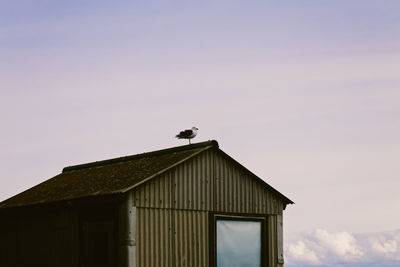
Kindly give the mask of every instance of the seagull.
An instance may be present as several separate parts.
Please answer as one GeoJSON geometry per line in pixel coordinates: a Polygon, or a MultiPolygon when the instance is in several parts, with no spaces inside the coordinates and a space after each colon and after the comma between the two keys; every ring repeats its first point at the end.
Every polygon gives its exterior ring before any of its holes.
{"type": "Polygon", "coordinates": [[[199,130],[198,128],[194,127],[190,128],[192,129],[187,129],[183,131],[181,131],[177,136],[176,134],[176,138],[181,139],[187,139],[189,140],[189,144],[191,144],[190,139],[194,138],[197,134],[197,130],[199,130]]]}

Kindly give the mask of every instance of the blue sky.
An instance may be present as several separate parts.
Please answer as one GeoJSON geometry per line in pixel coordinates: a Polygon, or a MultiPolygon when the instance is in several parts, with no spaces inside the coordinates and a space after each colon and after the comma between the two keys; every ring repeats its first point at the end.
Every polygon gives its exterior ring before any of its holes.
{"type": "Polygon", "coordinates": [[[359,251],[370,251],[372,243],[357,239],[360,233],[382,233],[381,246],[393,252],[375,255],[381,260],[398,260],[400,242],[394,234],[400,225],[400,214],[394,210],[399,202],[400,170],[398,162],[400,155],[400,1],[309,1],[204,1],[200,2],[154,1],[0,1],[0,119],[2,123],[0,146],[0,201],[59,173],[64,166],[143,152],[184,144],[173,137],[180,129],[196,126],[200,129],[197,141],[217,139],[222,149],[297,203],[285,210],[284,225],[288,265],[314,264],[301,258],[301,251],[325,251],[328,256],[313,262],[331,266],[343,260],[316,235],[318,229],[334,240],[344,232],[352,236],[359,251]]]}

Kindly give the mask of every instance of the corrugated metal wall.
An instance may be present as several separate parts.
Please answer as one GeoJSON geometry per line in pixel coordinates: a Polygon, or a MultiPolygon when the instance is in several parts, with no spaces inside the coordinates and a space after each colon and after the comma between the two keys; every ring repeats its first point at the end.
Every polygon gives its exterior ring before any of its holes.
{"type": "Polygon", "coordinates": [[[215,186],[216,206],[214,210],[224,212],[244,213],[263,214],[277,214],[281,212],[281,203],[273,192],[269,191],[258,181],[252,177],[243,170],[233,164],[223,156],[219,154],[215,154],[215,186]]]}
{"type": "MultiPolygon", "coordinates": [[[[137,252],[136,265],[142,267],[179,266],[185,267],[190,266],[202,267],[209,266],[209,235],[208,212],[202,211],[176,210],[145,208],[137,208],[137,215],[136,238],[137,252]]],[[[276,215],[269,215],[267,220],[269,260],[269,266],[277,266],[277,242],[276,238],[277,224],[276,215]]]]}
{"type": "Polygon", "coordinates": [[[167,208],[191,210],[213,210],[213,153],[210,151],[205,151],[196,157],[178,166],[143,185],[137,190],[133,191],[133,196],[134,206],[140,207],[163,208],[167,208]]]}
{"type": "Polygon", "coordinates": [[[139,207],[164,208],[170,208],[182,210],[201,210],[227,212],[261,214],[281,214],[283,207],[281,202],[273,192],[269,191],[258,181],[230,162],[224,157],[215,153],[210,150],[208,150],[178,166],[143,185],[137,190],[133,191],[133,196],[134,206],[139,207]]]}
{"type": "Polygon", "coordinates": [[[137,246],[137,266],[155,267],[166,266],[208,266],[208,216],[206,211],[173,210],[145,208],[137,208],[137,238],[136,242],[137,246]]]}
{"type": "Polygon", "coordinates": [[[243,170],[235,165],[224,156],[211,150],[207,150],[193,158],[141,186],[132,192],[133,205],[137,207],[137,266],[209,266],[208,258],[209,248],[209,235],[208,228],[209,212],[256,214],[268,216],[268,231],[269,267],[277,267],[277,239],[276,214],[282,214],[283,204],[273,192],[268,190],[260,183],[243,170]]]}

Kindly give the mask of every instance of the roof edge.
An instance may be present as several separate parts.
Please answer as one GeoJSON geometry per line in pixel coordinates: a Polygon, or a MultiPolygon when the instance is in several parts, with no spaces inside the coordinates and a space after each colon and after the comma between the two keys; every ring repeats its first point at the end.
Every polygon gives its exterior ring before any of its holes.
{"type": "Polygon", "coordinates": [[[264,185],[275,193],[279,195],[278,196],[284,200],[286,205],[289,204],[295,204],[295,203],[283,194],[276,189],[270,185],[265,181],[248,169],[239,162],[233,158],[225,152],[220,149],[218,149],[218,151],[230,160],[234,162],[236,164],[246,172],[257,179],[260,182],[264,184],[264,185]]]}
{"type": "Polygon", "coordinates": [[[207,146],[200,150],[195,153],[192,154],[179,161],[156,173],[137,183],[129,187],[125,188],[121,190],[115,191],[117,193],[124,193],[129,191],[139,186],[156,177],[181,164],[205,151],[214,147],[213,145],[209,145],[211,146],[207,146]]]}
{"type": "Polygon", "coordinates": [[[216,140],[210,140],[208,141],[202,142],[181,146],[174,147],[150,152],[144,152],[144,153],[127,156],[98,161],[87,163],[76,165],[68,166],[63,168],[62,173],[90,168],[103,166],[128,161],[144,157],[157,156],[164,154],[169,153],[188,150],[203,147],[208,147],[210,146],[218,148],[220,146],[216,140]]]}

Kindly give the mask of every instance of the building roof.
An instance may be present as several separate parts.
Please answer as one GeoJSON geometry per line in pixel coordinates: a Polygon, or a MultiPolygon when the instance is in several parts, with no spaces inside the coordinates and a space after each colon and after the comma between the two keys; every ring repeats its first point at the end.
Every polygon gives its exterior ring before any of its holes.
{"type": "MultiPolygon", "coordinates": [[[[127,192],[132,189],[208,149],[212,148],[216,148],[226,156],[233,160],[226,154],[218,149],[218,144],[215,140],[193,144],[123,157],[67,167],[63,169],[62,173],[35,186],[0,203],[0,209],[4,208],[17,207],[61,201],[90,197],[110,195],[127,192]]],[[[239,165],[281,196],[286,204],[294,203],[235,161],[239,165]]]]}

